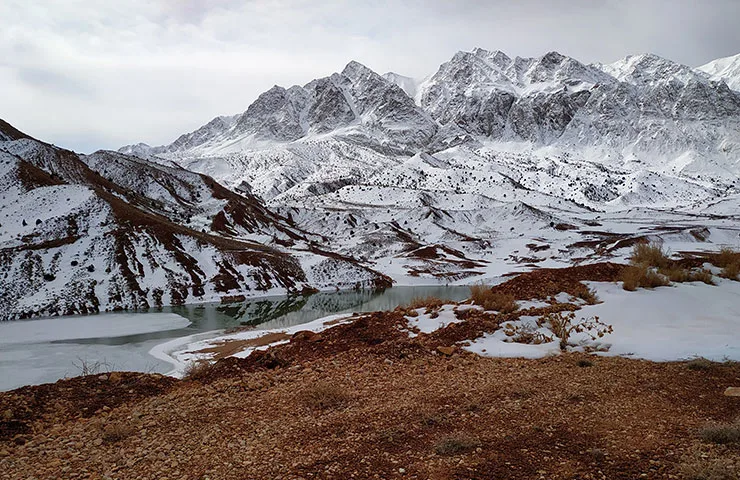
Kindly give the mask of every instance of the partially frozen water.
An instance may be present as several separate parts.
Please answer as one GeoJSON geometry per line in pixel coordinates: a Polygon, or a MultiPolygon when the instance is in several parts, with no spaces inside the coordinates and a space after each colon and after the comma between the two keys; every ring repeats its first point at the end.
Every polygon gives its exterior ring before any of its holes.
{"type": "Polygon", "coordinates": [[[148,354],[153,347],[168,340],[200,333],[246,325],[262,328],[283,328],[308,322],[332,314],[384,310],[408,303],[415,297],[435,296],[454,301],[465,299],[469,293],[468,287],[429,286],[425,287],[394,287],[381,293],[344,291],[333,293],[320,293],[307,297],[269,297],[252,299],[236,304],[212,304],[169,307],[155,313],[109,313],[94,315],[8,322],[0,322],[0,391],[13,389],[24,385],[52,382],[62,378],[81,374],[84,365],[101,372],[116,370],[166,373],[172,369],[171,365],[148,354]]]}

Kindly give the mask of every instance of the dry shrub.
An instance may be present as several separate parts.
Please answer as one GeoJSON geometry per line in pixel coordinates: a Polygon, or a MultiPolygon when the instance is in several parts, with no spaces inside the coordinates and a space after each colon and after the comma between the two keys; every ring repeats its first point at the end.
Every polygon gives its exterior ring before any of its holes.
{"type": "Polygon", "coordinates": [[[718,267],[722,268],[720,275],[721,277],[736,281],[740,280],[740,253],[729,247],[724,247],[715,255],[712,263],[718,267]]]}
{"type": "Polygon", "coordinates": [[[613,333],[613,327],[600,321],[598,316],[577,319],[574,312],[557,312],[544,315],[537,320],[538,327],[546,327],[550,329],[560,341],[560,349],[565,351],[570,342],[570,338],[573,333],[586,333],[593,340],[600,338],[607,334],[613,333]]]}
{"type": "Polygon", "coordinates": [[[709,425],[701,429],[700,434],[702,440],[708,443],[712,443],[725,445],[732,444],[740,444],[740,418],[731,423],[717,424],[709,425]]]}
{"type": "Polygon", "coordinates": [[[189,363],[185,368],[183,374],[183,380],[202,380],[208,377],[213,367],[213,363],[207,360],[197,360],[189,363]]]}
{"type": "Polygon", "coordinates": [[[428,310],[432,310],[441,308],[444,305],[449,302],[434,296],[429,296],[425,297],[419,297],[413,298],[407,307],[407,309],[416,310],[416,309],[425,308],[428,310]]]}
{"type": "Polygon", "coordinates": [[[686,365],[689,370],[699,371],[703,370],[707,370],[711,369],[714,363],[709,360],[705,358],[696,358],[686,363],[686,365]]]}
{"type": "Polygon", "coordinates": [[[715,285],[712,274],[709,270],[705,269],[700,270],[691,272],[690,281],[700,281],[706,284],[711,285],[715,285]]]}
{"type": "Polygon", "coordinates": [[[713,263],[718,267],[722,268],[734,264],[740,264],[740,252],[728,247],[722,247],[719,252],[715,255],[713,263]]]}
{"type": "Polygon", "coordinates": [[[720,276],[724,278],[736,281],[740,280],[740,263],[731,263],[724,267],[723,267],[721,273],[720,271],[720,276]]]}
{"type": "Polygon", "coordinates": [[[700,281],[710,285],[714,285],[713,277],[711,272],[705,269],[695,270],[684,268],[676,264],[673,264],[668,267],[659,269],[660,274],[668,278],[669,281],[679,283],[700,281]]]}
{"type": "Polygon", "coordinates": [[[479,439],[468,435],[456,435],[443,438],[435,444],[434,450],[437,455],[447,455],[445,456],[460,454],[477,448],[481,446],[481,443],[479,439]]]}
{"type": "Polygon", "coordinates": [[[630,291],[635,291],[638,287],[653,288],[660,286],[665,286],[669,284],[669,282],[667,278],[644,265],[625,268],[622,275],[623,289],[630,291]]]}
{"type": "Polygon", "coordinates": [[[473,304],[481,306],[486,310],[493,310],[502,313],[510,313],[515,311],[519,308],[514,297],[508,294],[497,293],[492,290],[490,286],[484,285],[473,285],[469,287],[471,292],[471,299],[473,304]]]}
{"type": "Polygon", "coordinates": [[[299,397],[303,404],[311,409],[324,410],[338,407],[348,402],[351,397],[346,390],[337,384],[329,382],[320,382],[301,391],[299,397]]]}
{"type": "Polygon", "coordinates": [[[515,325],[510,323],[504,325],[503,331],[506,336],[511,338],[512,341],[517,343],[537,345],[551,342],[553,338],[543,334],[537,330],[536,326],[527,324],[521,325],[515,325]]]}
{"type": "Polygon", "coordinates": [[[736,465],[729,459],[717,458],[704,458],[698,451],[694,456],[688,459],[684,460],[680,467],[681,478],[687,480],[737,480],[739,472],[736,465]]]}
{"type": "Polygon", "coordinates": [[[586,288],[579,292],[577,296],[581,299],[585,301],[589,305],[594,305],[600,302],[594,290],[586,288]]]}
{"type": "Polygon", "coordinates": [[[633,247],[631,262],[636,265],[641,265],[649,267],[663,268],[670,267],[671,261],[660,245],[655,243],[639,243],[633,247]]]}

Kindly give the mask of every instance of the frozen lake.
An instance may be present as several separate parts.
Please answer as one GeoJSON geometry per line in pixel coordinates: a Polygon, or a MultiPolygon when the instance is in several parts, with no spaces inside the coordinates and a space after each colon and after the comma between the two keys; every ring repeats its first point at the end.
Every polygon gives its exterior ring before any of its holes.
{"type": "Polygon", "coordinates": [[[82,374],[83,365],[104,372],[113,370],[167,373],[173,366],[150,355],[149,351],[157,345],[170,340],[199,333],[224,330],[233,327],[249,325],[259,328],[280,328],[306,323],[330,314],[393,309],[417,297],[434,296],[455,301],[467,298],[469,292],[468,287],[420,286],[416,287],[395,287],[382,292],[361,292],[347,291],[315,294],[309,297],[269,297],[252,299],[236,304],[211,304],[168,307],[157,312],[127,313],[107,313],[94,315],[5,322],[0,322],[0,392],[26,385],[53,382],[59,379],[82,374]]]}

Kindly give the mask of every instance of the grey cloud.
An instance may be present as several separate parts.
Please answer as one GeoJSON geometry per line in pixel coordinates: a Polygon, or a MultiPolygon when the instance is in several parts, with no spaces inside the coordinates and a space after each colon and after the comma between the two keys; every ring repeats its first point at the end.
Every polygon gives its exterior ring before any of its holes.
{"type": "Polygon", "coordinates": [[[92,100],[95,92],[94,88],[82,81],[67,76],[63,73],[38,67],[21,67],[16,70],[18,78],[23,82],[34,88],[42,89],[46,91],[66,95],[73,95],[92,100]]]}
{"type": "Polygon", "coordinates": [[[39,126],[28,133],[74,148],[88,150],[97,141],[102,142],[94,148],[117,148],[120,143],[166,143],[218,115],[242,112],[260,93],[274,85],[301,84],[342,69],[353,58],[381,73],[390,71],[418,78],[432,73],[457,51],[479,47],[502,50],[512,56],[536,56],[554,50],[586,62],[612,62],[629,54],[650,52],[693,66],[740,52],[740,31],[735,24],[740,15],[740,2],[733,0],[571,0],[567,1],[523,0],[514,1],[444,0],[175,0],[111,2],[107,0],[72,0],[41,5],[11,0],[0,4],[0,18],[14,18],[13,24],[0,31],[0,80],[5,92],[0,101],[0,116],[12,122],[39,126]],[[34,114],[42,105],[47,111],[76,112],[76,116],[34,114]]]}

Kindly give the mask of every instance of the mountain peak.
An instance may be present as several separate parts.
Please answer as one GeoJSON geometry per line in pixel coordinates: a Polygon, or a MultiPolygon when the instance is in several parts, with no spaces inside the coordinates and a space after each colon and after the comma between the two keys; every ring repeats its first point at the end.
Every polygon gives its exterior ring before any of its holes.
{"type": "Polygon", "coordinates": [[[360,77],[365,77],[370,76],[379,75],[373,71],[369,68],[362,64],[352,59],[345,67],[341,73],[344,76],[352,80],[356,80],[360,77]]]}

